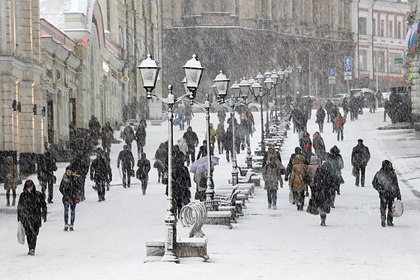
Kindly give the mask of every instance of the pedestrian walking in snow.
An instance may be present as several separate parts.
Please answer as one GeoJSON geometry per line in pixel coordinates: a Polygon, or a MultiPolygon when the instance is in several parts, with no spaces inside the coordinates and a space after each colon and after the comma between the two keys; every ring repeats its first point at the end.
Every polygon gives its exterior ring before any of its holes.
{"type": "Polygon", "coordinates": [[[93,115],[92,115],[88,125],[89,125],[90,133],[95,144],[97,143],[99,137],[99,133],[101,128],[101,126],[97,118],[93,115]]]}
{"type": "Polygon", "coordinates": [[[382,227],[389,226],[394,226],[393,221],[392,205],[394,201],[394,199],[401,200],[401,195],[399,187],[398,182],[397,176],[391,162],[385,159],[382,163],[382,167],[375,175],[372,181],[373,187],[378,191],[380,200],[380,204],[381,222],[382,227]],[[385,213],[388,208],[388,214],[385,213]]]}
{"type": "Polygon", "coordinates": [[[337,141],[339,141],[340,140],[340,136],[341,134],[341,141],[343,141],[343,136],[344,124],[346,123],[346,119],[343,117],[342,116],[340,112],[338,112],[338,114],[334,121],[335,128],[337,132],[337,141]]]}
{"type": "Polygon", "coordinates": [[[105,126],[103,126],[101,134],[102,142],[102,149],[109,159],[110,157],[111,147],[113,139],[113,132],[109,130],[109,127],[105,126]]]}
{"type": "Polygon", "coordinates": [[[224,150],[223,140],[225,132],[224,128],[222,123],[219,123],[218,126],[217,130],[216,128],[217,138],[218,148],[219,154],[223,154],[224,150]]]}
{"type": "Polygon", "coordinates": [[[322,106],[320,106],[316,113],[316,119],[315,123],[317,123],[319,127],[319,131],[322,133],[323,133],[323,129],[325,117],[325,111],[322,106]]]}
{"type": "Polygon", "coordinates": [[[294,163],[294,158],[298,155],[302,155],[302,151],[300,147],[296,147],[295,149],[295,153],[290,156],[288,164],[286,168],[285,181],[288,181],[288,177],[289,178],[292,171],[292,170],[294,163]]]}
{"type": "Polygon", "coordinates": [[[367,164],[368,163],[370,159],[370,155],[369,148],[363,144],[363,139],[358,139],[358,144],[353,148],[351,156],[351,163],[353,167],[352,171],[352,175],[356,177],[355,181],[355,185],[359,187],[359,180],[360,178],[360,183],[363,188],[365,184],[365,171],[367,164]]]}
{"type": "Polygon", "coordinates": [[[310,177],[307,166],[305,163],[305,159],[303,155],[296,155],[294,158],[294,163],[291,174],[289,180],[289,184],[292,189],[294,198],[297,206],[297,211],[303,211],[304,203],[306,186],[310,181],[310,177]]]}
{"type": "Polygon", "coordinates": [[[6,157],[5,175],[4,188],[6,191],[6,201],[7,199],[6,206],[9,207],[10,205],[10,191],[12,191],[12,206],[15,206],[16,200],[16,192],[18,176],[17,168],[13,161],[13,157],[10,156],[6,157]]]}
{"type": "Polygon", "coordinates": [[[19,222],[21,222],[25,230],[25,234],[27,238],[27,241],[29,249],[28,255],[34,255],[37,241],[37,237],[39,233],[39,229],[42,225],[42,218],[45,224],[47,217],[47,207],[44,195],[40,192],[36,190],[34,182],[31,180],[27,180],[24,185],[23,191],[20,195],[18,203],[17,211],[17,218],[19,222]]]}
{"type": "Polygon", "coordinates": [[[84,142],[86,149],[90,157],[92,155],[95,145],[93,140],[90,134],[87,134],[85,137],[84,142]]]}
{"type": "Polygon", "coordinates": [[[122,136],[126,144],[129,148],[131,151],[132,147],[132,143],[135,138],[135,136],[133,128],[131,127],[129,122],[126,122],[126,126],[123,131],[122,136]]]}
{"type": "Polygon", "coordinates": [[[329,153],[326,154],[326,159],[323,164],[327,166],[334,183],[334,191],[330,199],[331,201],[331,207],[335,209],[335,203],[336,193],[339,192],[340,188],[339,177],[341,173],[340,172],[340,167],[338,161],[334,159],[332,155],[329,153]]]}
{"type": "Polygon", "coordinates": [[[128,145],[124,145],[123,147],[123,151],[120,151],[117,161],[117,168],[121,167],[120,166],[120,162],[121,162],[122,170],[122,180],[123,186],[124,188],[129,187],[130,187],[131,177],[131,173],[133,172],[133,168],[135,163],[133,155],[131,151],[130,150],[128,145]]]}
{"type": "Polygon", "coordinates": [[[168,172],[168,143],[167,141],[165,142],[160,144],[158,149],[156,150],[155,154],[155,158],[156,160],[154,164],[154,168],[157,168],[158,174],[158,182],[162,182],[162,184],[167,184],[168,172]]]}
{"type": "Polygon", "coordinates": [[[334,182],[329,169],[327,165],[321,165],[317,170],[313,180],[313,185],[311,188],[311,197],[319,212],[321,220],[321,226],[326,226],[326,215],[330,213],[331,205],[331,198],[334,192],[334,182]]]}
{"type": "Polygon", "coordinates": [[[45,198],[46,196],[46,191],[48,187],[48,197],[47,199],[48,203],[53,203],[53,186],[55,182],[56,178],[53,173],[58,170],[57,169],[56,161],[51,152],[47,151],[44,156],[40,154],[38,164],[37,177],[39,181],[41,186],[41,191],[45,198]]]}
{"type": "Polygon", "coordinates": [[[174,172],[173,176],[174,180],[174,186],[173,184],[174,191],[173,195],[174,199],[175,214],[177,218],[178,217],[183,206],[189,204],[191,197],[190,187],[191,189],[191,181],[188,169],[184,164],[184,160],[183,157],[180,157],[179,154],[174,156],[174,172]]]}
{"type": "Polygon", "coordinates": [[[339,108],[335,105],[331,108],[331,112],[330,114],[331,118],[332,126],[333,131],[331,132],[336,132],[336,127],[335,122],[336,118],[340,112],[339,113],[339,108]]]}
{"type": "MultiPolygon", "coordinates": [[[[197,156],[197,161],[200,157],[204,157],[207,156],[207,140],[203,140],[203,144],[204,145],[200,146],[198,155],[197,156]]],[[[214,155],[213,150],[213,148],[210,144],[209,150],[210,148],[210,155],[212,156],[214,155]]]]}
{"type": "Polygon", "coordinates": [[[138,160],[137,165],[138,168],[136,172],[136,178],[140,180],[141,182],[143,196],[144,195],[146,194],[146,192],[148,181],[149,179],[148,174],[151,168],[150,162],[146,157],[146,153],[142,153],[141,156],[142,157],[138,160]]]}
{"type": "MultiPolygon", "coordinates": [[[[213,151],[214,150],[217,134],[216,130],[213,128],[213,124],[211,123],[209,124],[210,128],[209,126],[210,136],[210,145],[212,149],[213,147],[213,151]]],[[[207,133],[206,131],[205,138],[206,140],[207,138],[207,133]]]]}
{"type": "Polygon", "coordinates": [[[307,145],[308,145],[312,146],[312,142],[310,136],[310,134],[305,130],[302,135],[302,136],[299,141],[299,145],[302,151],[304,150],[307,145]]]}
{"type": "Polygon", "coordinates": [[[64,206],[64,231],[68,230],[73,231],[74,227],[76,205],[80,202],[80,191],[79,187],[78,180],[79,175],[72,172],[69,165],[66,170],[61,181],[59,189],[62,195],[62,202],[64,206]],[[69,221],[69,208],[70,210],[70,224],[69,221]]]}
{"type": "Polygon", "coordinates": [[[105,195],[106,189],[109,184],[112,180],[112,173],[110,165],[105,153],[101,148],[97,148],[97,157],[92,162],[90,169],[90,180],[95,182],[95,187],[93,188],[97,191],[98,197],[98,202],[105,201],[105,195]]]}
{"type": "Polygon", "coordinates": [[[311,180],[309,184],[308,184],[310,187],[312,192],[313,182],[314,184],[314,178],[318,168],[321,166],[319,159],[314,155],[312,156],[311,156],[309,165],[308,166],[308,172],[311,178],[311,180]]]}
{"type": "Polygon", "coordinates": [[[188,145],[188,153],[186,158],[187,164],[188,167],[189,165],[189,164],[195,161],[195,147],[198,145],[199,141],[196,133],[193,131],[191,126],[190,125],[187,129],[187,132],[184,133],[183,137],[186,141],[188,145]]]}
{"type": "Polygon", "coordinates": [[[226,113],[224,109],[220,109],[217,114],[217,116],[219,120],[220,124],[224,125],[224,124],[226,117],[226,113]]]}
{"type": "Polygon", "coordinates": [[[273,205],[273,209],[276,210],[277,208],[277,196],[278,184],[279,180],[282,184],[280,162],[274,154],[268,158],[268,162],[263,169],[263,179],[265,183],[264,185],[264,189],[267,190],[268,208],[270,209],[273,205]]]}
{"type": "Polygon", "coordinates": [[[313,147],[315,154],[319,160],[321,164],[325,157],[326,150],[324,141],[320,133],[319,132],[315,132],[313,135],[313,147]]]}
{"type": "Polygon", "coordinates": [[[340,150],[335,144],[330,150],[329,156],[331,160],[335,160],[338,164],[339,170],[336,174],[337,175],[335,183],[336,185],[336,191],[339,196],[340,194],[340,185],[344,183],[344,181],[342,175],[342,171],[340,170],[344,169],[344,162],[342,157],[340,153],[340,150]]]}
{"type": "Polygon", "coordinates": [[[185,120],[187,124],[188,127],[190,127],[191,119],[192,121],[192,116],[194,116],[193,112],[192,111],[191,105],[189,104],[187,104],[185,108],[185,120]]]}
{"type": "Polygon", "coordinates": [[[139,160],[143,152],[143,148],[146,144],[146,130],[144,126],[140,123],[137,130],[135,134],[135,138],[137,143],[138,154],[138,158],[139,160]]]}
{"type": "Polygon", "coordinates": [[[89,171],[90,161],[90,157],[86,154],[77,154],[75,158],[70,162],[70,168],[74,173],[80,175],[77,179],[77,183],[79,184],[80,196],[81,201],[82,201],[86,200],[85,191],[85,185],[86,177],[89,171]]]}
{"type": "Polygon", "coordinates": [[[176,110],[177,119],[178,117],[181,120],[180,125],[180,130],[184,130],[185,120],[185,110],[186,112],[184,105],[180,104],[176,110]]]}
{"type": "Polygon", "coordinates": [[[333,103],[328,99],[325,105],[325,109],[327,114],[327,123],[331,121],[332,122],[333,120],[331,116],[330,117],[332,108],[333,107],[333,103]]]}

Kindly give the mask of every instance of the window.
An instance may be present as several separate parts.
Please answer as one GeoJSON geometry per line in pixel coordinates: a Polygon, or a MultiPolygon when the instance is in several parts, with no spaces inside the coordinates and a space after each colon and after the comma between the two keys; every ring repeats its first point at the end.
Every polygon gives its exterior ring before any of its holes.
{"type": "Polygon", "coordinates": [[[359,70],[362,71],[367,71],[367,50],[359,50],[359,70]]]}
{"type": "Polygon", "coordinates": [[[393,21],[389,21],[389,37],[392,38],[393,38],[393,21]]]}
{"type": "Polygon", "coordinates": [[[367,19],[365,18],[359,18],[358,23],[358,29],[359,35],[364,35],[368,34],[366,33],[367,29],[366,22],[367,24],[367,19]]]}
{"type": "Polygon", "coordinates": [[[398,62],[402,62],[403,58],[401,53],[390,53],[389,58],[389,68],[390,73],[392,73],[401,74],[402,70],[402,63],[398,63],[398,62]]]}
{"type": "Polygon", "coordinates": [[[401,39],[402,38],[402,34],[401,30],[402,32],[401,26],[401,22],[398,22],[397,25],[397,38],[401,39]]]}
{"type": "Polygon", "coordinates": [[[375,72],[385,73],[385,53],[382,51],[375,51],[374,56],[375,72]]]}
{"type": "Polygon", "coordinates": [[[381,20],[380,23],[380,36],[383,37],[384,37],[384,20],[381,20]]]}

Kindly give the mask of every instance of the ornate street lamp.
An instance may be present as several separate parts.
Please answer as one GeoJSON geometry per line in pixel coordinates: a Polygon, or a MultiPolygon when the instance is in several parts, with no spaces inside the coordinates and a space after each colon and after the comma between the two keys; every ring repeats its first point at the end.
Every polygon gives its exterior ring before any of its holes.
{"type": "MultiPolygon", "coordinates": [[[[166,228],[165,251],[162,261],[171,262],[179,262],[176,252],[177,234],[176,225],[177,219],[175,215],[174,189],[173,166],[173,121],[174,117],[173,110],[174,104],[181,101],[185,97],[189,95],[191,100],[195,97],[195,93],[199,84],[202,73],[204,69],[194,54],[192,59],[188,61],[184,67],[186,73],[188,93],[176,99],[172,92],[172,86],[168,85],[168,94],[167,98],[159,98],[162,102],[168,105],[168,132],[169,136],[168,143],[168,178],[167,213],[165,219],[166,228]]],[[[142,76],[143,86],[147,92],[147,98],[149,99],[156,95],[151,93],[155,87],[158,74],[160,67],[158,67],[155,61],[151,59],[151,55],[149,53],[147,57],[138,67],[142,76]]]]}
{"type": "MultiPolygon", "coordinates": [[[[256,99],[260,98],[260,104],[261,130],[261,150],[264,154],[265,152],[264,131],[263,116],[263,102],[262,97],[263,99],[262,87],[258,80],[260,77],[259,78],[257,74],[256,80],[257,78],[257,82],[252,85],[251,88],[252,92],[256,99]]],[[[258,74],[262,76],[260,73],[258,74]]]]}
{"type": "MultiPolygon", "coordinates": [[[[246,108],[246,110],[249,110],[247,100],[251,85],[255,83],[255,80],[251,78],[247,81],[246,82],[246,78],[244,78],[239,85],[241,90],[241,97],[243,100],[245,104],[246,108]]],[[[252,168],[252,159],[250,142],[250,137],[249,132],[246,132],[247,155],[246,158],[247,166],[248,170],[252,168]]]]}
{"type": "Polygon", "coordinates": [[[273,80],[270,78],[271,74],[272,73],[267,71],[267,76],[269,72],[270,74],[270,76],[269,76],[265,79],[264,84],[266,91],[267,100],[266,101],[267,105],[266,116],[266,138],[269,138],[269,108],[268,103],[271,90],[273,85],[273,80]]]}
{"type": "MultiPolygon", "coordinates": [[[[283,103],[282,100],[282,96],[281,85],[280,88],[280,103],[279,101],[280,109],[279,107],[280,111],[280,118],[282,118],[282,107],[283,103]]],[[[279,69],[278,74],[280,83],[282,83],[284,78],[285,74],[281,69],[279,69]]],[[[276,119],[277,121],[277,117],[276,115],[276,119]]]]}

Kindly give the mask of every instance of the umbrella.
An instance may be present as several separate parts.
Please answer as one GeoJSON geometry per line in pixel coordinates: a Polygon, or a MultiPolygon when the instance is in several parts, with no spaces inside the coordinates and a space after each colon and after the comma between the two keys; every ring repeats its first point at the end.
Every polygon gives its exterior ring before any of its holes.
{"type": "MultiPolygon", "coordinates": [[[[202,157],[191,164],[190,172],[196,174],[202,173],[207,171],[207,155],[206,157],[202,157]]],[[[211,157],[211,167],[213,167],[216,165],[218,165],[219,159],[218,157],[212,156],[211,157]]]]}

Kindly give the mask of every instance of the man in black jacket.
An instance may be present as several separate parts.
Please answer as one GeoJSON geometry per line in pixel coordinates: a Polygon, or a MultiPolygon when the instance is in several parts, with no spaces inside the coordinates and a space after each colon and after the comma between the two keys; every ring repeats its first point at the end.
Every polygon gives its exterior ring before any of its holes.
{"type": "Polygon", "coordinates": [[[117,168],[119,168],[120,164],[121,161],[122,163],[122,172],[123,186],[124,188],[129,187],[130,187],[131,177],[131,173],[135,163],[134,158],[131,151],[129,149],[128,145],[124,145],[124,150],[120,152],[117,161],[117,168]]]}
{"type": "Polygon", "coordinates": [[[73,172],[78,175],[80,175],[77,179],[78,187],[80,191],[80,198],[82,202],[86,199],[85,194],[85,185],[86,177],[89,171],[90,161],[90,157],[86,154],[83,153],[79,151],[76,155],[76,156],[70,163],[70,167],[73,172]]]}
{"type": "Polygon", "coordinates": [[[90,172],[90,179],[95,182],[95,187],[97,191],[98,195],[98,202],[105,201],[105,189],[106,185],[112,181],[112,173],[110,165],[108,160],[104,152],[101,148],[97,148],[97,157],[93,161],[91,165],[90,172]]]}
{"type": "Polygon", "coordinates": [[[375,175],[372,181],[372,186],[378,191],[380,199],[380,203],[381,223],[382,227],[389,226],[393,226],[393,219],[392,206],[394,199],[401,200],[401,194],[399,189],[397,176],[391,162],[385,159],[382,163],[382,167],[375,175]],[[386,217],[386,210],[388,207],[388,214],[386,217]],[[385,220],[387,222],[385,225],[385,220]]]}
{"type": "Polygon", "coordinates": [[[190,125],[187,129],[187,132],[184,133],[183,137],[186,141],[188,146],[188,151],[186,156],[187,166],[189,166],[191,159],[191,163],[195,161],[195,147],[198,145],[199,141],[196,133],[193,131],[191,126],[190,125]]]}
{"type": "Polygon", "coordinates": [[[150,170],[151,166],[150,167],[150,162],[146,157],[146,153],[142,153],[141,155],[141,159],[139,159],[137,165],[138,169],[136,173],[136,177],[141,181],[142,187],[142,191],[143,195],[145,195],[147,187],[147,184],[149,179],[148,174],[150,170]]]}
{"type": "MultiPolygon", "coordinates": [[[[197,156],[197,161],[200,157],[204,157],[207,156],[207,140],[203,140],[203,144],[204,145],[200,146],[198,155],[197,156]]],[[[210,151],[210,155],[214,155],[213,151],[213,147],[211,146],[209,147],[210,151]]]]}
{"type": "Polygon", "coordinates": [[[41,187],[41,191],[45,198],[46,194],[46,190],[48,186],[48,203],[53,203],[53,186],[55,179],[54,173],[57,169],[56,161],[51,152],[46,152],[45,155],[46,156],[40,155],[38,163],[37,177],[40,182],[41,187]]]}
{"type": "Polygon", "coordinates": [[[358,139],[358,144],[353,148],[351,156],[351,161],[353,168],[353,174],[356,178],[355,185],[359,187],[359,176],[360,178],[360,182],[362,187],[364,187],[365,179],[365,171],[367,164],[370,159],[370,153],[368,147],[366,147],[363,143],[363,139],[358,139]]]}

